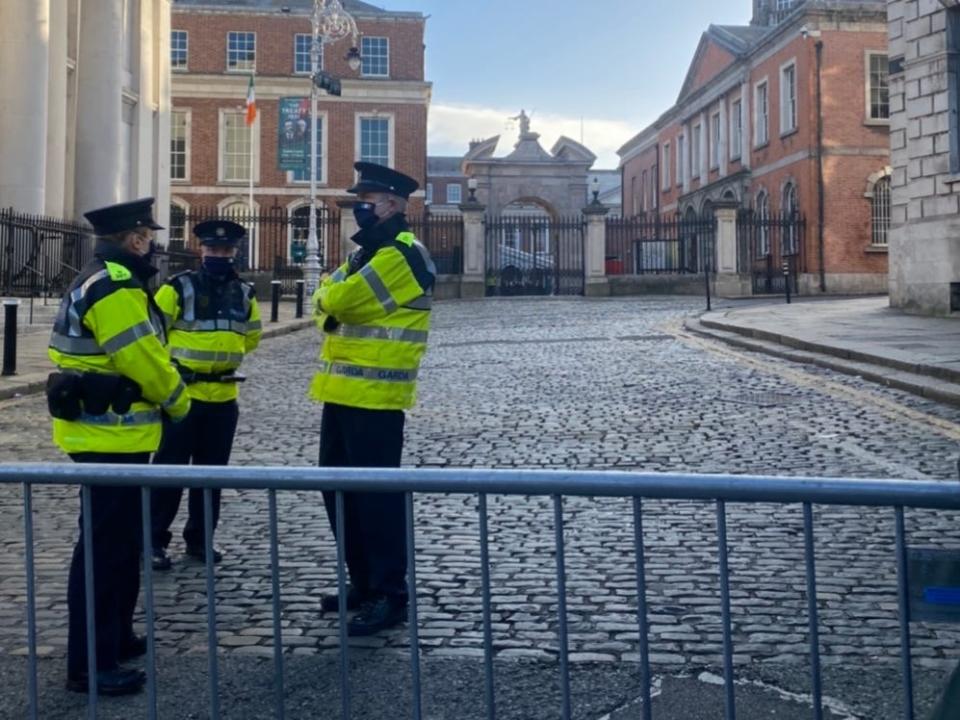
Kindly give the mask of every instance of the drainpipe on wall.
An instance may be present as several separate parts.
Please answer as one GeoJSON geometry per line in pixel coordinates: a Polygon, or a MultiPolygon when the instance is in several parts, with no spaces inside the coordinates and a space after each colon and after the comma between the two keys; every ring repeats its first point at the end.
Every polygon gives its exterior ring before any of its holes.
{"type": "Polygon", "coordinates": [[[824,228],[825,219],[824,196],[824,180],[823,157],[824,148],[823,135],[822,88],[822,60],[823,42],[819,40],[815,43],[816,57],[816,95],[817,117],[817,170],[818,176],[817,180],[818,186],[818,251],[820,292],[826,292],[825,267],[824,228]]]}

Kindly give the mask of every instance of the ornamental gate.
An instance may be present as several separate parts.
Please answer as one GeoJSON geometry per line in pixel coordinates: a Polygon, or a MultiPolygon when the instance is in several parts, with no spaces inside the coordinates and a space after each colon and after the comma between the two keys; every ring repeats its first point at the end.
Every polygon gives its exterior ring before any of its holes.
{"type": "Polygon", "coordinates": [[[566,217],[526,216],[491,216],[485,219],[485,279],[487,296],[548,295],[583,295],[585,286],[585,238],[586,222],[581,215],[566,217]]]}

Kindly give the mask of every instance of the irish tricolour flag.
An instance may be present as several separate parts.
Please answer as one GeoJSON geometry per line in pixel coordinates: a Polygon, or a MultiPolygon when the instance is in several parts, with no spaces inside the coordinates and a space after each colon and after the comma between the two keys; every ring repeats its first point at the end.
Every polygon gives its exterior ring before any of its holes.
{"type": "Polygon", "coordinates": [[[246,123],[248,126],[252,126],[256,119],[257,112],[255,98],[254,78],[252,74],[250,75],[246,103],[246,123]]]}

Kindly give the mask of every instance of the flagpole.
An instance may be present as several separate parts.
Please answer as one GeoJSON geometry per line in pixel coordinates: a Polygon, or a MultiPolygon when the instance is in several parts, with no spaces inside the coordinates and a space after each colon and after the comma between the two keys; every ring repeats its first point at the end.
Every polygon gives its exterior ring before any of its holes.
{"type": "Polygon", "coordinates": [[[248,200],[249,208],[250,226],[252,233],[251,259],[254,271],[259,265],[259,246],[257,234],[257,227],[254,221],[255,214],[254,209],[254,179],[256,151],[255,145],[256,137],[254,130],[256,122],[256,110],[254,90],[254,74],[251,73],[247,99],[247,121],[249,129],[249,145],[250,149],[249,168],[249,195],[248,200]]]}

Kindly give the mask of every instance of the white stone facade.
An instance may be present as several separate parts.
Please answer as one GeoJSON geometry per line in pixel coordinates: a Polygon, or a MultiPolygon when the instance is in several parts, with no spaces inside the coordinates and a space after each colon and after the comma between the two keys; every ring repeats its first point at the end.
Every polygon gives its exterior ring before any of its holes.
{"type": "Polygon", "coordinates": [[[0,153],[0,207],[11,207],[20,212],[75,219],[91,208],[145,196],[157,197],[157,218],[165,225],[169,204],[169,130],[170,104],[169,37],[171,0],[19,0],[0,4],[0,153]]]}
{"type": "Polygon", "coordinates": [[[946,10],[938,0],[889,0],[888,9],[891,68],[890,83],[891,143],[893,174],[889,260],[891,305],[912,312],[943,315],[958,311],[960,285],[960,158],[957,153],[960,136],[956,112],[960,101],[960,78],[948,72],[952,57],[960,48],[960,14],[960,9],[946,10]]]}

